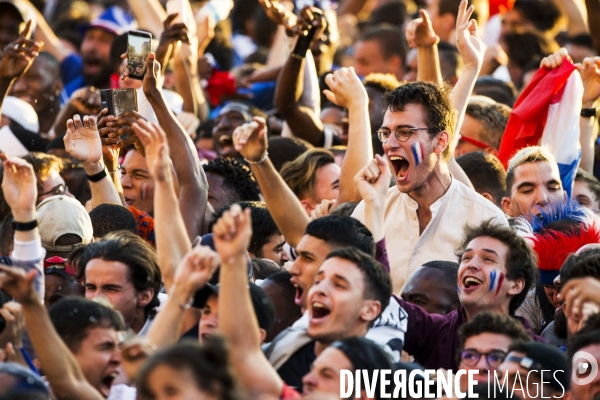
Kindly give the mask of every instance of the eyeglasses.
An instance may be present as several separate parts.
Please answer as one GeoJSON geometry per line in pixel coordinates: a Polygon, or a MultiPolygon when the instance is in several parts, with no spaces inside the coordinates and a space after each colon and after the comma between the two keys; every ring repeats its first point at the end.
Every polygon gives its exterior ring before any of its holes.
{"type": "Polygon", "coordinates": [[[492,147],[491,146],[483,142],[479,141],[475,139],[470,138],[461,134],[460,139],[460,140],[471,144],[482,149],[486,149],[490,147],[492,147]]]}
{"type": "Polygon", "coordinates": [[[474,367],[480,360],[481,356],[485,356],[488,365],[493,368],[497,368],[503,361],[506,355],[506,352],[499,350],[493,350],[486,353],[482,353],[474,349],[465,349],[461,354],[461,359],[464,364],[469,367],[474,367]]]}
{"type": "MultiPolygon", "coordinates": [[[[439,129],[435,128],[413,128],[402,126],[396,129],[394,133],[395,138],[400,142],[406,142],[414,132],[413,131],[423,130],[430,131],[435,131],[439,129]]],[[[383,143],[387,143],[389,139],[392,132],[388,129],[379,129],[377,133],[379,140],[383,143]]]]}
{"type": "Polygon", "coordinates": [[[37,196],[40,197],[47,195],[52,195],[50,196],[59,195],[63,195],[67,192],[68,188],[65,184],[59,184],[48,191],[40,194],[37,196]]]}

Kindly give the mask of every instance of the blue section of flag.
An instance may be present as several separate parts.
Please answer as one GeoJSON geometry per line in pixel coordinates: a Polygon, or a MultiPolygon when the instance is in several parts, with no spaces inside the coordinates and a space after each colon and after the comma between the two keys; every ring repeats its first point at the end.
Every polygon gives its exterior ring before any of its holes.
{"type": "Polygon", "coordinates": [[[564,189],[567,193],[569,198],[571,198],[573,185],[574,180],[581,157],[581,150],[578,151],[578,157],[569,164],[558,163],[559,170],[562,183],[564,189]]]}
{"type": "Polygon", "coordinates": [[[490,273],[490,280],[489,291],[492,291],[495,284],[496,278],[497,273],[496,270],[492,270],[490,273]]]}

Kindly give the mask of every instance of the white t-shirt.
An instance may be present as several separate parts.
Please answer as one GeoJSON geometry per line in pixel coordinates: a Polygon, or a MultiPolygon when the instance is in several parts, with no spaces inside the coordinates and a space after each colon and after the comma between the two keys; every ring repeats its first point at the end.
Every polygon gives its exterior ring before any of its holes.
{"type": "MultiPolygon", "coordinates": [[[[384,232],[394,294],[399,296],[407,282],[410,275],[427,262],[439,260],[456,262],[457,258],[455,252],[463,238],[465,224],[476,225],[484,221],[494,218],[499,224],[508,226],[507,220],[502,211],[491,202],[455,179],[452,179],[452,183],[446,193],[430,206],[432,218],[425,230],[420,234],[417,213],[418,203],[405,193],[401,193],[396,186],[392,187],[388,191],[384,213],[384,232]]],[[[364,201],[360,202],[352,216],[364,222],[364,201]]]]}

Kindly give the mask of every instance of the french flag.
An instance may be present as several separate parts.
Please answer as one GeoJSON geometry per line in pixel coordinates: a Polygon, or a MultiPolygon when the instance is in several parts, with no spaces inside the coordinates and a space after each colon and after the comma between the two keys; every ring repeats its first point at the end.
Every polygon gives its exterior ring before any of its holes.
{"type": "Polygon", "coordinates": [[[510,117],[499,148],[498,157],[506,169],[510,158],[523,147],[540,145],[547,147],[554,155],[558,164],[563,186],[570,198],[574,179],[581,156],[579,119],[581,111],[581,101],[583,94],[583,84],[574,64],[565,58],[560,66],[552,70],[542,67],[535,74],[531,82],[526,88],[516,102],[510,117]]]}
{"type": "Polygon", "coordinates": [[[417,166],[424,161],[424,151],[423,144],[420,142],[415,142],[411,147],[414,158],[417,166]]]}

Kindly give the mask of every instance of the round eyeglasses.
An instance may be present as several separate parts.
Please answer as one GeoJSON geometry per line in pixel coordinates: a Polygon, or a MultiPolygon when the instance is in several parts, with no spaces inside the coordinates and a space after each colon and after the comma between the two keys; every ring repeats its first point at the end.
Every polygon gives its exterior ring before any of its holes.
{"type": "MultiPolygon", "coordinates": [[[[403,142],[407,141],[414,132],[415,131],[423,130],[430,131],[436,131],[436,128],[414,128],[403,126],[397,128],[394,132],[394,136],[399,142],[403,142]]],[[[379,140],[383,143],[387,143],[390,137],[392,132],[388,129],[379,129],[377,133],[379,140]]]]}

